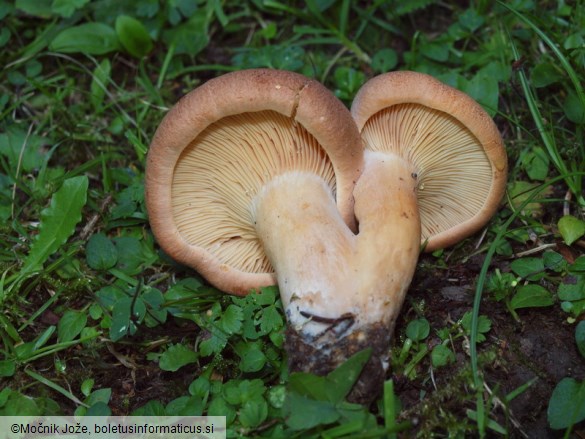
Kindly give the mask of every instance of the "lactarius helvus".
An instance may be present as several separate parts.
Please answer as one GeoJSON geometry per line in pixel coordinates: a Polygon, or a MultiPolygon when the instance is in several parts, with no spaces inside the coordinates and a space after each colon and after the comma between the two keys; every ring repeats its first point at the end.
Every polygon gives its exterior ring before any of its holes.
{"type": "Polygon", "coordinates": [[[356,352],[370,346],[372,355],[350,396],[353,401],[370,402],[378,393],[388,365],[389,346],[394,325],[415,269],[422,238],[429,249],[451,244],[477,230],[489,219],[502,195],[507,163],[499,134],[490,118],[473,99],[424,75],[403,72],[374,78],[364,86],[350,112],[320,84],[295,73],[272,70],[250,70],[231,73],[210,81],[188,94],[166,116],[155,134],[147,159],[146,196],[151,226],[159,244],[173,258],[196,269],[213,285],[232,294],[243,294],[277,282],[287,317],[286,347],[291,369],[325,374],[356,352]],[[413,82],[423,82],[431,99],[413,91],[413,101],[403,87],[413,82]],[[472,160],[483,161],[477,171],[468,169],[472,160]],[[468,153],[450,149],[465,144],[473,151],[468,153]],[[475,172],[470,178],[454,175],[459,172],[475,172]],[[472,191],[477,201],[468,201],[472,191]]]}

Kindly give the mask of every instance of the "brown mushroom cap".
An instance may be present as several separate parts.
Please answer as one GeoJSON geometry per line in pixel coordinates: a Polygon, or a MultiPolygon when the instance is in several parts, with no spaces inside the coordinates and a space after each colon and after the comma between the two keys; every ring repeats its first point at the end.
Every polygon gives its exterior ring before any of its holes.
{"type": "Polygon", "coordinates": [[[490,218],[498,207],[505,190],[507,170],[507,158],[501,137],[492,119],[477,102],[464,93],[444,84],[428,75],[414,72],[401,71],[383,74],[368,81],[359,91],[352,105],[351,111],[361,133],[366,149],[397,154],[414,164],[418,180],[418,198],[421,220],[421,241],[426,244],[426,252],[451,245],[479,230],[490,218]]]}
{"type": "Polygon", "coordinates": [[[145,185],[150,224],[159,244],[174,259],[194,268],[218,288],[237,294],[246,294],[252,289],[275,284],[276,278],[255,231],[250,208],[254,197],[266,182],[287,172],[308,172],[319,175],[330,187],[344,220],[350,227],[355,228],[353,187],[361,172],[363,159],[360,137],[348,110],[321,84],[296,73],[264,69],[233,72],[211,80],[184,96],[167,114],[156,131],[148,153],[145,185]]]}

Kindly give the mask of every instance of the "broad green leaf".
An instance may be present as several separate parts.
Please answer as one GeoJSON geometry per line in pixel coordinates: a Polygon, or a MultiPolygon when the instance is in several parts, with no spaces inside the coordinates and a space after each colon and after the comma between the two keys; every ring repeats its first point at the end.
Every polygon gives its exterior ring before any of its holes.
{"type": "Polygon", "coordinates": [[[398,62],[398,57],[396,51],[390,48],[384,48],[375,53],[372,58],[371,65],[372,69],[378,73],[384,73],[390,71],[395,68],[398,62]]]}
{"type": "Polygon", "coordinates": [[[59,359],[61,358],[56,357],[54,360],[54,366],[55,370],[59,373],[65,373],[66,369],[67,369],[67,365],[66,361],[59,359]]]}
{"type": "Polygon", "coordinates": [[[519,276],[528,280],[532,281],[536,281],[541,279],[546,275],[545,271],[544,262],[542,258],[526,257],[525,258],[517,259],[512,262],[510,266],[511,270],[519,276]]]}
{"type": "Polygon", "coordinates": [[[580,382],[572,378],[564,378],[556,386],[550,398],[547,412],[549,425],[553,429],[565,429],[585,419],[585,382],[580,382]]]}
{"type": "Polygon", "coordinates": [[[342,364],[328,374],[326,378],[327,383],[326,390],[326,396],[329,401],[334,403],[343,401],[350,392],[372,354],[372,348],[367,348],[353,355],[342,364]]]}
{"type": "Polygon", "coordinates": [[[585,222],[575,217],[570,215],[566,215],[559,219],[558,224],[559,231],[564,240],[567,245],[570,245],[581,237],[585,234],[585,222]]]}
{"type": "Polygon", "coordinates": [[[522,164],[530,179],[542,181],[546,179],[549,169],[549,158],[546,152],[542,148],[536,147],[522,156],[522,164]]]}
{"type": "Polygon", "coordinates": [[[146,307],[142,299],[125,296],[116,302],[113,307],[112,314],[112,324],[110,328],[110,337],[112,341],[116,341],[128,334],[133,335],[137,332],[137,324],[143,320],[146,313],[146,307]]]}
{"type": "Polygon", "coordinates": [[[451,349],[443,344],[439,344],[432,349],[431,355],[431,359],[433,367],[441,367],[449,364],[455,362],[455,355],[451,349]]]}
{"type": "Polygon", "coordinates": [[[16,346],[15,345],[14,352],[19,360],[28,360],[32,355],[35,350],[35,344],[32,342],[28,342],[26,343],[20,344],[16,346]]]}
{"type": "Polygon", "coordinates": [[[226,402],[221,396],[215,396],[212,400],[208,407],[207,416],[226,416],[226,424],[229,425],[233,422],[236,416],[236,411],[234,407],[226,402]]]}
{"type": "Polygon", "coordinates": [[[565,100],[563,107],[565,113],[568,119],[572,122],[577,124],[581,124],[585,123],[585,107],[582,102],[576,94],[572,92],[569,92],[565,100]]]}
{"type": "Polygon", "coordinates": [[[132,412],[132,416],[166,416],[165,408],[160,401],[156,400],[149,400],[146,404],[132,412]]]}
{"type": "Polygon", "coordinates": [[[84,402],[88,405],[93,405],[99,402],[106,404],[108,403],[111,397],[112,392],[111,388],[101,388],[103,389],[98,389],[94,391],[86,398],[84,402]]]}
{"type": "Polygon", "coordinates": [[[110,416],[111,414],[111,410],[108,406],[106,402],[98,401],[90,406],[87,410],[83,415],[84,416],[110,416]]]}
{"type": "Polygon", "coordinates": [[[39,233],[33,243],[20,274],[23,278],[32,273],[41,269],[45,261],[62,246],[73,233],[77,224],[81,219],[81,211],[86,202],[88,183],[88,178],[83,175],[65,180],[62,186],[53,196],[49,207],[42,211],[39,229],[39,233]]]}
{"type": "Polygon", "coordinates": [[[206,398],[210,391],[211,386],[209,379],[204,376],[200,375],[191,383],[188,390],[191,395],[196,396],[203,398],[206,398]]]}
{"type": "Polygon", "coordinates": [[[19,333],[16,329],[8,319],[8,317],[6,317],[0,312],[0,326],[4,332],[9,337],[5,340],[11,340],[17,342],[14,344],[20,344],[23,342],[21,337],[19,333]]]}
{"type": "Polygon", "coordinates": [[[161,356],[159,362],[159,366],[162,370],[169,371],[175,371],[188,364],[196,362],[198,358],[197,353],[182,344],[176,344],[169,347],[161,356]]]}
{"type": "Polygon", "coordinates": [[[106,270],[115,266],[118,259],[118,252],[112,241],[102,233],[96,233],[89,240],[86,247],[86,259],[89,266],[96,270],[106,270]]]}
{"type": "MultiPolygon", "coordinates": [[[[485,333],[489,332],[491,328],[491,321],[488,317],[484,315],[480,315],[478,319],[477,328],[478,326],[478,334],[477,341],[482,342],[486,340],[485,333]]],[[[460,321],[462,326],[466,331],[469,335],[471,332],[471,328],[472,312],[468,310],[463,316],[460,321]]]]}
{"type": "Polygon", "coordinates": [[[262,423],[267,418],[268,414],[268,406],[264,398],[256,401],[246,401],[242,406],[238,412],[240,421],[243,427],[248,428],[252,427],[256,427],[262,423]]]}
{"type": "Polygon", "coordinates": [[[219,330],[217,330],[212,332],[210,336],[204,340],[199,344],[199,353],[204,356],[208,356],[215,353],[219,353],[223,349],[227,343],[228,338],[227,335],[219,330]]]}
{"type": "Polygon", "coordinates": [[[534,200],[523,206],[523,213],[535,217],[541,216],[543,212],[543,205],[539,202],[537,202],[551,193],[550,187],[540,192],[537,197],[533,197],[535,191],[538,187],[538,183],[531,183],[518,180],[508,185],[508,192],[515,208],[519,209],[526,200],[530,199],[534,200]]]}
{"type": "Polygon", "coordinates": [[[96,297],[99,303],[105,308],[111,310],[116,302],[126,296],[125,295],[124,292],[118,287],[114,285],[110,285],[102,288],[96,292],[96,297]]]}
{"type": "Polygon", "coordinates": [[[168,403],[165,408],[165,412],[166,416],[201,416],[203,411],[203,402],[201,398],[192,396],[182,396],[168,403]]]}
{"type": "Polygon", "coordinates": [[[562,283],[560,283],[557,292],[559,299],[565,301],[576,301],[585,299],[585,276],[581,275],[570,275],[565,277],[562,283]]]}
{"type": "Polygon", "coordinates": [[[580,256],[575,260],[573,264],[571,264],[568,268],[571,273],[576,273],[585,272],[585,256],[580,256]]]}
{"type": "Polygon", "coordinates": [[[6,129],[6,132],[0,134],[0,154],[7,158],[9,166],[16,172],[17,166],[20,166],[22,171],[28,172],[41,167],[45,160],[45,156],[42,152],[42,148],[47,145],[48,139],[34,134],[28,135],[26,131],[21,129],[17,126],[11,126],[6,129]]]}
{"type": "Polygon", "coordinates": [[[145,322],[149,327],[153,327],[160,323],[164,323],[167,318],[167,309],[163,307],[165,300],[161,291],[155,288],[150,287],[146,287],[144,292],[140,296],[141,298],[147,306],[148,312],[145,319],[145,322]]]}
{"type": "Polygon", "coordinates": [[[286,386],[280,384],[280,385],[273,386],[268,390],[267,395],[267,399],[271,406],[278,409],[282,408],[284,406],[286,395],[287,395],[286,386]]]}
{"type": "Polygon", "coordinates": [[[430,324],[426,319],[422,318],[421,319],[413,320],[407,325],[406,332],[407,337],[414,341],[421,341],[428,337],[430,330],[430,324]]]}
{"type": "Polygon", "coordinates": [[[9,388],[11,387],[5,387],[4,389],[0,390],[0,407],[3,407],[6,403],[12,392],[13,391],[9,388]]]}
{"type": "Polygon", "coordinates": [[[9,377],[13,376],[16,370],[16,365],[14,361],[12,360],[0,360],[0,377],[9,377]]]}
{"type": "Polygon", "coordinates": [[[236,406],[242,404],[242,399],[241,392],[239,386],[240,382],[237,380],[230,380],[223,385],[221,391],[224,398],[228,403],[236,406]]]}
{"type": "Polygon", "coordinates": [[[208,17],[205,8],[200,8],[197,12],[191,16],[187,22],[172,27],[163,33],[163,39],[167,46],[175,45],[175,54],[186,54],[194,56],[206,47],[209,43],[210,39],[208,33],[208,17]]]}
{"type": "Polygon", "coordinates": [[[578,32],[570,35],[566,38],[563,44],[563,47],[568,50],[573,49],[582,48],[585,43],[585,39],[582,30],[578,32]]]}
{"type": "MultiPolygon", "coordinates": [[[[12,36],[11,32],[6,28],[5,27],[1,29],[0,30],[0,47],[5,47],[10,40],[12,36]]],[[[3,95],[5,96],[0,97],[0,110],[3,110],[7,102],[7,99],[8,95],[3,95]]]]}
{"type": "Polygon", "coordinates": [[[371,349],[369,348],[355,354],[325,377],[317,376],[310,373],[297,372],[290,375],[288,387],[289,392],[297,393],[315,400],[328,401],[332,403],[337,403],[343,401],[352,388],[371,355],[371,349]]]}
{"type": "Polygon", "coordinates": [[[561,302],[561,307],[564,312],[571,313],[575,317],[580,316],[585,310],[585,300],[578,300],[574,301],[565,301],[561,302]]]}
{"type": "Polygon", "coordinates": [[[106,58],[93,70],[92,81],[90,85],[90,102],[96,111],[101,111],[103,102],[105,96],[108,83],[111,73],[111,64],[108,58],[106,58]]]}
{"type": "Polygon", "coordinates": [[[289,392],[286,397],[284,407],[284,412],[287,425],[294,430],[306,430],[319,425],[329,424],[338,420],[340,416],[333,403],[326,401],[318,401],[299,394],[294,392],[289,392]]]}
{"type": "Polygon", "coordinates": [[[483,25],[485,21],[484,15],[478,13],[476,9],[470,7],[464,11],[459,17],[459,22],[463,27],[472,32],[473,32],[483,25]]]}
{"type": "Polygon", "coordinates": [[[13,390],[10,394],[4,407],[0,408],[0,416],[38,416],[42,414],[41,410],[33,399],[13,390]]]}
{"type": "Polygon", "coordinates": [[[122,236],[112,239],[117,249],[118,255],[118,261],[115,267],[128,275],[133,276],[143,271],[144,266],[149,265],[157,259],[157,255],[145,240],[141,240],[133,236],[122,236]]]}
{"type": "Polygon", "coordinates": [[[546,268],[558,272],[566,270],[567,265],[566,261],[562,255],[554,251],[545,251],[543,254],[543,262],[546,268]]]}
{"type": "Polygon", "coordinates": [[[295,45],[284,46],[278,45],[267,45],[257,48],[247,48],[239,50],[237,54],[232,59],[233,64],[241,68],[251,68],[264,67],[275,68],[284,70],[297,71],[303,67],[305,52],[303,48],[295,45]]]}
{"type": "Polygon", "coordinates": [[[558,81],[562,79],[563,77],[558,68],[551,63],[547,62],[537,64],[532,70],[530,76],[531,82],[535,88],[545,87],[558,81]]]}
{"type": "Polygon", "coordinates": [[[66,18],[71,17],[76,10],[80,9],[87,4],[91,0],[53,0],[51,8],[52,12],[66,18]]]}
{"type": "Polygon", "coordinates": [[[328,383],[325,377],[317,376],[313,374],[304,372],[293,372],[289,378],[289,382],[287,387],[289,392],[292,392],[318,400],[327,400],[327,389],[328,383]]]}
{"type": "Polygon", "coordinates": [[[267,307],[263,310],[261,319],[260,324],[260,328],[262,333],[266,334],[274,330],[277,330],[283,327],[284,323],[283,319],[281,315],[276,306],[272,305],[267,307]]]}
{"type": "Polygon", "coordinates": [[[421,44],[420,50],[422,54],[432,60],[440,62],[444,62],[448,60],[449,55],[450,47],[449,43],[445,41],[428,41],[421,44]]]}
{"type": "Polygon", "coordinates": [[[254,379],[250,380],[244,380],[238,383],[238,389],[242,403],[248,401],[252,401],[262,399],[264,393],[266,388],[262,380],[258,379],[254,379]]]}
{"type": "Polygon", "coordinates": [[[266,357],[265,355],[257,344],[249,343],[237,353],[241,356],[241,360],[239,365],[242,372],[257,372],[261,370],[264,366],[266,362],[266,357]]]}
{"type": "Polygon", "coordinates": [[[434,0],[413,0],[406,2],[398,2],[393,5],[393,12],[392,10],[393,15],[399,17],[410,13],[420,9],[424,8],[434,2],[434,0]]]}
{"type": "Polygon", "coordinates": [[[277,287],[273,286],[274,287],[265,287],[261,288],[259,293],[252,295],[246,296],[253,298],[254,303],[261,305],[270,305],[275,303],[277,299],[279,293],[277,287]]]}
{"type": "Polygon", "coordinates": [[[341,99],[349,100],[353,98],[356,92],[365,81],[365,77],[364,73],[351,67],[337,67],[334,72],[334,79],[336,88],[335,95],[341,99]]]}
{"type": "Polygon", "coordinates": [[[482,105],[488,114],[492,116],[497,112],[498,106],[499,91],[498,80],[498,71],[500,67],[499,63],[492,62],[478,71],[474,77],[469,81],[467,83],[463,90],[465,92],[469,94],[482,105]]]}
{"type": "Polygon", "coordinates": [[[82,329],[87,325],[87,314],[84,312],[69,310],[67,310],[60,319],[58,325],[58,338],[59,342],[67,342],[72,340],[81,333],[82,329]]]}
{"type": "MultiPolygon", "coordinates": [[[[228,403],[237,406],[244,404],[246,402],[258,402],[263,400],[263,396],[266,390],[266,387],[261,379],[253,379],[251,380],[230,380],[223,385],[221,391],[223,396],[228,403]]],[[[209,390],[209,385],[207,387],[209,390]]]]}
{"type": "Polygon", "coordinates": [[[20,10],[26,13],[37,17],[46,18],[50,17],[52,12],[51,6],[54,0],[15,0],[15,7],[20,10]]]}
{"type": "Polygon", "coordinates": [[[120,44],[116,32],[112,27],[102,23],[93,22],[67,28],[58,34],[49,45],[50,49],[56,52],[65,53],[83,53],[93,55],[100,55],[119,50],[120,44]]]}
{"type": "Polygon", "coordinates": [[[87,378],[82,382],[81,386],[81,390],[82,394],[86,397],[90,395],[96,381],[92,378],[87,378]]]}
{"type": "Polygon", "coordinates": [[[137,58],[141,58],[148,54],[152,50],[153,46],[152,40],[143,24],[135,18],[125,15],[121,15],[116,18],[115,26],[116,32],[121,43],[125,50],[133,56],[137,58]]]}
{"type": "Polygon", "coordinates": [[[528,284],[520,287],[510,302],[510,307],[515,310],[516,309],[531,307],[545,307],[554,304],[554,299],[550,292],[541,286],[534,284],[528,284]]]}
{"type": "Polygon", "coordinates": [[[222,316],[219,321],[220,326],[226,333],[231,335],[240,331],[242,327],[242,323],[243,315],[242,308],[236,305],[230,304],[224,311],[222,316]]]}

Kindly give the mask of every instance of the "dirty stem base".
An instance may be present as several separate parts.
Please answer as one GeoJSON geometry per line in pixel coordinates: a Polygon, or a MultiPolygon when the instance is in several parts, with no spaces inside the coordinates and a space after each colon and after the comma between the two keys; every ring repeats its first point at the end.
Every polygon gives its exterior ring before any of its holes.
{"type": "Polygon", "coordinates": [[[349,358],[354,354],[367,348],[372,348],[372,354],[347,398],[348,401],[363,404],[370,404],[380,395],[385,377],[388,363],[392,328],[388,324],[374,323],[355,330],[342,338],[336,338],[332,333],[327,333],[316,339],[312,339],[290,327],[286,330],[285,348],[288,354],[289,368],[290,372],[308,372],[322,376],[326,375],[349,358]]]}

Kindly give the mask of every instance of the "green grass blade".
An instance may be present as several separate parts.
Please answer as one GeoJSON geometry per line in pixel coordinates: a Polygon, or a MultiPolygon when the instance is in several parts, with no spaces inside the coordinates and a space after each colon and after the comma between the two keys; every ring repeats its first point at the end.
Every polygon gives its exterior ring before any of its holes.
{"type": "Polygon", "coordinates": [[[518,396],[523,393],[535,383],[538,381],[538,377],[535,377],[507,394],[504,399],[507,403],[511,401],[518,396]]]}
{"type": "Polygon", "coordinates": [[[487,425],[487,419],[485,415],[485,403],[483,397],[483,379],[479,371],[477,346],[479,331],[479,314],[484,287],[487,279],[487,275],[491,262],[496,251],[512,223],[529,204],[534,201],[535,197],[551,185],[563,179],[563,175],[552,179],[535,188],[533,193],[523,202],[505,222],[500,229],[489,247],[478,277],[474,298],[472,313],[470,337],[470,358],[472,373],[475,389],[477,393],[476,406],[476,413],[478,429],[481,436],[485,435],[485,429],[487,425]]]}
{"type": "MultiPolygon", "coordinates": [[[[391,431],[397,426],[396,422],[397,410],[395,402],[395,397],[393,381],[392,378],[384,383],[384,391],[383,395],[384,409],[384,420],[386,429],[391,431]]],[[[398,436],[394,433],[387,434],[387,439],[394,439],[398,436]]]]}
{"type": "Polygon", "coordinates": [[[350,1],[346,0],[342,2],[339,18],[339,29],[340,33],[344,35],[347,34],[348,24],[349,13],[350,5],[350,1]]]}
{"type": "Polygon", "coordinates": [[[41,375],[37,373],[30,370],[25,370],[25,373],[42,384],[43,384],[60,393],[75,403],[81,405],[85,407],[90,407],[86,404],[85,404],[70,392],[57,384],[47,379],[41,375]]]}
{"type": "Polygon", "coordinates": [[[535,24],[523,14],[519,12],[512,7],[502,1],[498,0],[498,3],[510,11],[532,29],[549,47],[558,59],[562,67],[564,68],[572,82],[582,106],[585,107],[585,93],[580,79],[568,60],[553,41],[535,24]]]}
{"type": "MultiPolygon", "coordinates": [[[[547,130],[543,122],[543,118],[539,109],[537,100],[530,86],[528,79],[523,71],[519,69],[518,74],[528,107],[546,150],[552,162],[559,173],[564,180],[571,191],[578,199],[580,205],[585,207],[585,201],[581,193],[581,183],[580,178],[573,176],[569,176],[570,172],[561,155],[556,145],[555,137],[551,131],[547,130]]],[[[515,59],[520,59],[520,55],[512,38],[509,36],[510,43],[515,59]]]]}

